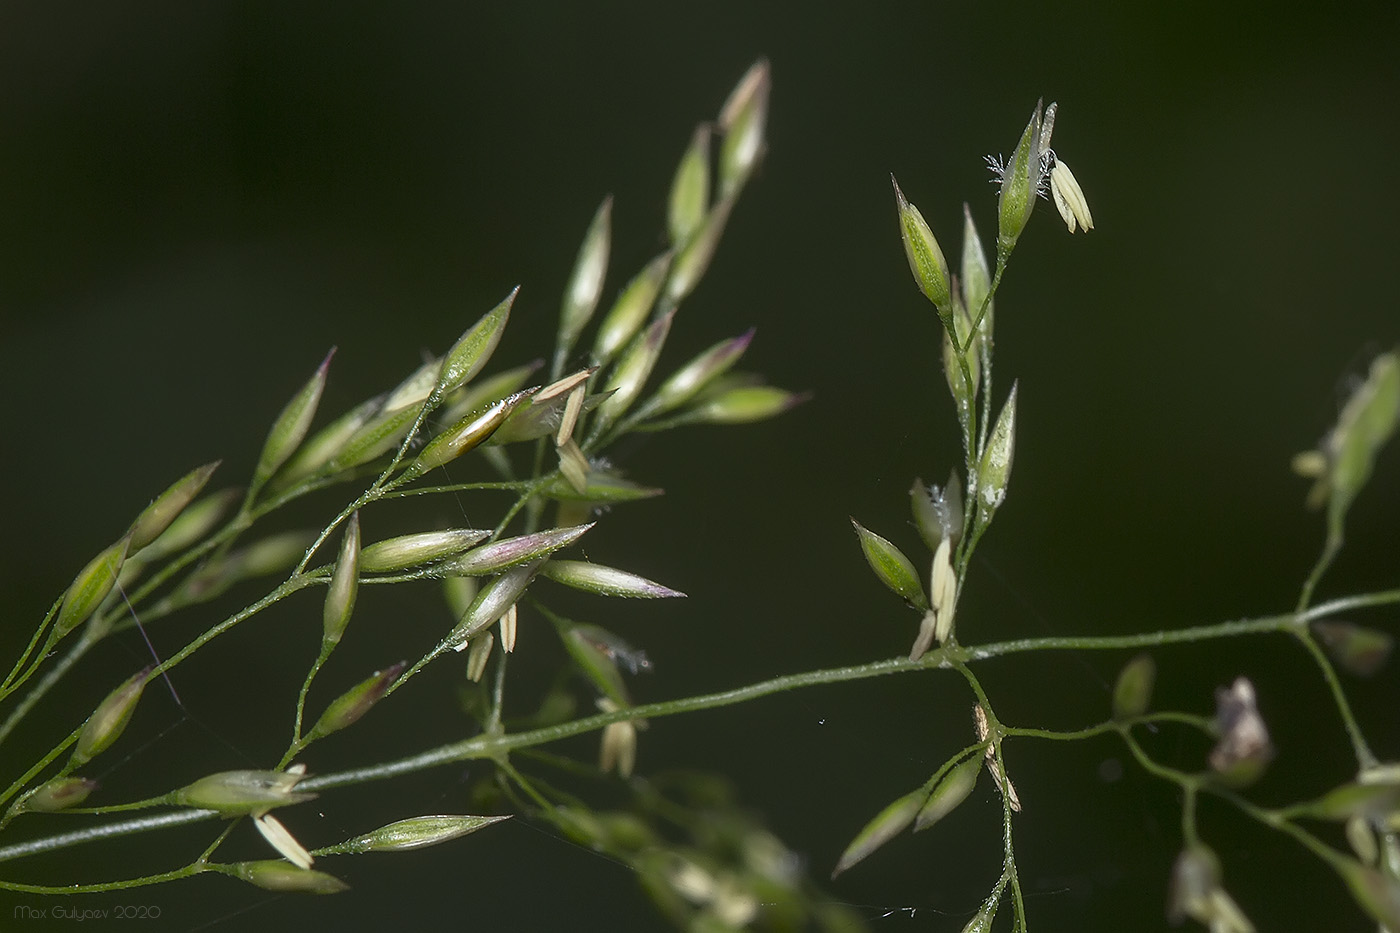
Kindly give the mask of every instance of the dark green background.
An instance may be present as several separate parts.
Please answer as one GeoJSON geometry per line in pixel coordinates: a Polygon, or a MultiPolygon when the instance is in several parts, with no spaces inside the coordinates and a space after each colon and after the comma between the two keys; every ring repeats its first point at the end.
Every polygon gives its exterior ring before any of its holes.
{"type": "MultiPolygon", "coordinates": [[[[0,10],[0,388],[4,409],[0,650],[9,657],[73,573],[167,483],[195,464],[224,456],[223,481],[245,477],[270,419],[332,344],[339,346],[325,405],[336,411],[394,382],[520,283],[523,287],[499,361],[543,356],[578,240],[600,198],[615,194],[614,287],[660,247],[667,183],[695,121],[712,117],[734,81],[761,54],[774,66],[769,158],[739,205],[708,278],[677,320],[668,361],[757,325],[747,364],[816,399],[771,426],[668,434],[626,452],[624,467],[669,495],[610,515],[585,551],[688,591],[679,606],[579,605],[649,649],[657,672],[636,686],[640,700],[676,696],[907,651],[915,622],[863,567],[847,515],[915,550],[905,496],[912,475],[941,481],[959,452],[936,354],[936,321],[908,278],[887,178],[892,170],[954,254],[964,199],[990,233],[995,201],[980,156],[1011,149],[1038,95],[1061,102],[1054,143],[1086,188],[1099,229],[1070,238],[1046,204],[1033,217],[998,302],[998,376],[1021,379],[1016,463],[1008,501],[978,554],[959,619],[964,641],[1039,634],[1134,632],[1288,609],[1321,537],[1287,461],[1323,434],[1370,354],[1394,344],[1400,12],[1395,6],[1185,3],[1019,4],[414,4],[306,9],[271,3],[5,4],[0,10]]],[[[862,822],[968,741],[970,697],[952,675],[816,689],[728,711],[659,722],[642,738],[641,770],[685,766],[724,771],[821,878],[862,822]]],[[[343,928],[613,929],[657,926],[626,870],[518,821],[435,852],[334,865],[355,891],[329,900],[270,897],[217,877],[89,902],[161,905],[167,928],[343,928]]],[[[1083,746],[1012,745],[1008,756],[1024,802],[1017,845],[1036,930],[1158,929],[1178,836],[1174,795],[1137,774],[1105,784],[1098,769],[1122,750],[1109,741],[1083,746]]],[[[220,768],[268,764],[286,738],[285,710],[316,644],[319,607],[309,597],[248,625],[174,679],[193,721],[153,690],[104,778],[115,800],[220,768]]],[[[1213,688],[1243,673],[1255,680],[1280,756],[1256,797],[1267,804],[1311,794],[1350,775],[1350,755],[1315,673],[1294,645],[1268,639],[1160,653],[1162,703],[1207,711],[1213,688]]],[[[988,784],[940,830],[901,839],[829,888],[883,929],[959,930],[997,874],[999,806],[988,784]]],[[[1263,929],[1363,929],[1337,883],[1286,842],[1206,805],[1202,830],[1225,860],[1228,886],[1263,929]]],[[[988,664],[984,681],[1006,720],[1069,728],[1101,718],[1121,656],[1056,654],[988,664]]],[[[464,734],[445,669],[307,761],[317,771],[385,759],[464,734]]],[[[328,796],[288,821],[306,842],[325,843],[400,815],[463,808],[460,768],[328,796]]],[[[448,618],[430,592],[369,595],[325,689],[425,647],[448,618]]],[[[1395,585],[1395,452],[1353,512],[1348,552],[1324,588],[1328,594],[1395,585]]],[[[103,878],[166,867],[198,851],[204,826],[132,853],[121,843],[3,872],[8,879],[103,878]]],[[[143,658],[136,640],[80,669],[83,696],[43,708],[57,735],[143,658]]],[[[1354,686],[1360,716],[1384,758],[1400,748],[1393,673],[1354,686]]],[[[526,619],[518,674],[530,683],[530,650],[549,641],[538,619],[526,619]]],[[[168,655],[209,618],[152,634],[168,655]]],[[[488,520],[496,501],[463,501],[468,519],[488,520]]]]}

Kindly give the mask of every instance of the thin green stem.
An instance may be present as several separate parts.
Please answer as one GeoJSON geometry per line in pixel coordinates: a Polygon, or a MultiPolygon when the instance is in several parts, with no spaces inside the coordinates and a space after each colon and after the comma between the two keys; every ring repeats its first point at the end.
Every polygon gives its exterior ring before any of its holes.
{"type": "Polygon", "coordinates": [[[1316,587],[1339,553],[1343,543],[1339,526],[1333,523],[1329,528],[1323,549],[1302,587],[1296,609],[1300,613],[1308,608],[1316,587]]]}
{"type": "Polygon", "coordinates": [[[1004,866],[1003,871],[992,891],[984,901],[980,913],[992,915],[1003,897],[1006,887],[1011,880],[1011,871],[1004,866]]]}
{"type": "Polygon", "coordinates": [[[495,733],[501,731],[507,663],[509,655],[505,648],[503,640],[499,648],[497,662],[493,684],[491,705],[486,724],[486,732],[495,733]]]}
{"type": "Polygon", "coordinates": [[[1200,792],[1207,792],[1226,801],[1243,813],[1261,824],[1285,833],[1293,838],[1335,869],[1346,861],[1344,857],[1323,843],[1313,835],[1289,820],[1283,811],[1272,811],[1259,807],[1232,791],[1214,784],[1206,774],[1189,774],[1160,764],[1151,758],[1126,729],[1121,731],[1125,742],[1139,764],[1150,773],[1180,786],[1184,793],[1182,823],[1184,841],[1188,846],[1199,843],[1196,821],[1196,802],[1200,792]]]}
{"type": "MultiPolygon", "coordinates": [[[[428,664],[452,648],[448,640],[444,639],[439,643],[404,672],[393,682],[387,687],[381,700],[395,692],[410,679],[415,676],[428,664]]],[[[285,760],[290,762],[290,757],[285,760]]]]}
{"type": "Polygon", "coordinates": [[[346,521],[358,510],[377,500],[380,494],[378,486],[371,486],[348,505],[319,533],[317,537],[309,547],[293,572],[293,577],[304,573],[311,558],[337,528],[346,521]]]}
{"type": "Polygon", "coordinates": [[[1372,608],[1400,603],[1400,589],[1393,589],[1338,598],[1317,605],[1298,614],[1299,623],[1305,623],[1340,613],[1360,609],[1372,608]]]}
{"type": "MultiPolygon", "coordinates": [[[[129,616],[131,610],[141,605],[149,595],[183,569],[215,549],[227,546],[235,538],[265,516],[308,494],[354,478],[356,474],[352,471],[348,474],[307,478],[248,511],[238,513],[213,535],[188,549],[158,571],[127,597],[124,605],[111,610],[112,616],[129,616]]],[[[104,623],[115,620],[112,631],[119,631],[135,622],[131,621],[104,619],[104,623]]],[[[142,622],[150,621],[160,616],[147,611],[142,613],[142,622]]]]}
{"type": "Polygon", "coordinates": [[[1121,734],[1125,743],[1141,767],[1149,773],[1159,778],[1179,785],[1185,788],[1189,786],[1200,787],[1203,779],[1200,775],[1190,774],[1161,764],[1151,758],[1129,731],[1123,730],[1121,734]]]}
{"type": "Polygon", "coordinates": [[[1350,741],[1359,767],[1364,770],[1380,763],[1366,740],[1339,679],[1334,667],[1306,626],[1299,626],[1293,629],[1295,635],[1314,660],[1328,686],[1350,741]]]}
{"type": "MultiPolygon", "coordinates": [[[[542,477],[537,476],[528,481],[523,491],[494,529],[490,540],[495,540],[505,529],[525,505],[535,499],[537,492],[551,481],[555,474],[552,472],[542,477]]],[[[534,530],[533,526],[538,516],[533,516],[527,526],[525,533],[529,533],[534,530]]]]}
{"type": "MultiPolygon", "coordinates": [[[[915,661],[899,658],[783,676],[729,690],[617,710],[515,734],[483,734],[400,759],[311,778],[299,784],[299,789],[315,791],[385,779],[459,761],[500,757],[513,750],[529,748],[596,731],[613,722],[639,718],[651,719],[732,705],[791,690],[847,682],[912,671],[951,667],[974,661],[1038,650],[1121,650],[1285,630],[1303,620],[1352,607],[1386,605],[1400,601],[1400,589],[1354,596],[1315,607],[1300,618],[1291,614],[1125,636],[1021,639],[970,647],[947,646],[932,651],[915,661]]],[[[188,811],[86,829],[0,848],[0,861],[83,844],[96,839],[148,831],[216,817],[213,811],[188,811]]],[[[1119,731],[1141,765],[1152,774],[1185,786],[1199,778],[1161,765],[1149,758],[1126,727],[1119,731]]],[[[441,644],[389,688],[393,690],[445,648],[441,644]]],[[[289,594],[290,580],[255,608],[259,609],[289,594]]],[[[221,630],[252,613],[247,610],[221,624],[221,630]]],[[[194,649],[192,645],[166,664],[176,663],[194,649]]]]}
{"type": "MultiPolygon", "coordinates": [[[[318,582],[319,578],[308,576],[299,577],[293,576],[260,600],[234,614],[207,630],[175,654],[153,668],[147,676],[147,682],[172,669],[209,641],[248,618],[310,584],[318,582]]],[[[85,628],[84,635],[69,652],[22,701],[0,727],[0,742],[4,739],[57,680],[89,649],[101,638],[91,638],[85,628]]],[[[13,787],[0,799],[1,803],[13,793],[13,787]]],[[[42,759],[35,767],[41,767],[53,758],[42,759]]],[[[54,755],[67,745],[61,745],[49,754],[54,755]]],[[[67,741],[76,741],[77,731],[67,741]]],[[[26,780],[35,772],[32,768],[30,774],[21,780],[26,780]]]]}
{"type": "Polygon", "coordinates": [[[536,789],[531,781],[527,779],[505,758],[496,760],[496,765],[541,808],[546,811],[554,810],[554,804],[542,793],[536,789]]]}
{"type": "MultiPolygon", "coordinates": [[[[128,595],[127,602],[132,607],[138,606],[153,592],[185,568],[213,550],[230,541],[251,526],[260,512],[256,509],[253,513],[237,515],[211,536],[186,550],[164,566],[128,595]]],[[[113,611],[126,612],[126,606],[113,611]]]]}
{"type": "Polygon", "coordinates": [[[293,575],[260,600],[229,616],[207,630],[164,661],[152,669],[147,681],[171,670],[208,642],[249,618],[311,584],[319,582],[318,577],[293,575]]]}
{"type": "Polygon", "coordinates": [[[141,800],[92,808],[70,808],[62,811],[69,814],[90,814],[97,815],[109,813],[134,811],[159,806],[173,805],[173,792],[141,800]]]}
{"type": "Polygon", "coordinates": [[[425,580],[438,580],[443,579],[451,575],[438,565],[429,564],[418,569],[401,573],[370,576],[361,576],[358,581],[361,584],[392,584],[425,580]]]}
{"type": "MultiPolygon", "coordinates": [[[[440,386],[434,388],[423,402],[414,421],[388,464],[371,486],[371,490],[378,490],[385,487],[390,476],[399,466],[417,434],[429,415],[438,408],[442,401],[440,386]]],[[[403,476],[395,484],[406,480],[403,476]]]]}
{"type": "Polygon", "coordinates": [[[970,756],[974,754],[980,756],[985,755],[987,743],[979,741],[965,747],[945,761],[924,784],[921,788],[926,792],[932,792],[952,769],[965,761],[970,756]]]}
{"type": "MultiPolygon", "coordinates": [[[[318,490],[353,478],[353,474],[305,480],[257,506],[245,515],[237,515],[214,535],[184,552],[175,560],[165,566],[127,597],[124,604],[114,608],[103,618],[102,625],[111,625],[109,634],[127,629],[138,623],[134,612],[154,591],[187,566],[215,549],[228,544],[263,517],[304,496],[318,490]]],[[[193,604],[196,600],[171,604],[168,599],[156,605],[142,610],[139,619],[141,625],[158,620],[175,609],[193,604]]]]}
{"type": "MultiPolygon", "coordinates": [[[[985,522],[974,525],[970,534],[965,536],[956,561],[955,566],[959,576],[960,590],[962,582],[965,578],[968,565],[972,555],[986,530],[990,527],[990,522],[985,522]]],[[[972,505],[966,508],[966,514],[970,515],[983,507],[978,500],[978,496],[974,495],[968,498],[972,505]]]]}
{"type": "MultiPolygon", "coordinates": [[[[0,796],[0,804],[3,804],[24,788],[26,784],[76,742],[84,727],[80,725],[36,762],[23,774],[13,782],[0,796]]],[[[7,811],[0,821],[0,829],[16,815],[13,811],[7,811]]]]}
{"type": "MultiPolygon", "coordinates": [[[[687,410],[677,414],[658,418],[648,421],[639,420],[634,422],[630,417],[624,419],[619,423],[619,427],[626,427],[626,433],[653,433],[690,425],[703,421],[703,413],[696,410],[687,410]]],[[[581,449],[587,454],[592,452],[592,448],[584,445],[581,449]]]]}
{"type": "Polygon", "coordinates": [[[996,716],[989,699],[976,675],[960,660],[955,660],[952,665],[965,679],[975,694],[980,708],[986,719],[988,740],[994,765],[993,775],[996,779],[1002,800],[1003,820],[1004,875],[1008,877],[1012,888],[1016,930],[1024,930],[1026,926],[1024,900],[1019,884],[1019,876],[1015,860],[1012,820],[1012,813],[1020,809],[1003,757],[1002,741],[1006,734],[1004,728],[996,716]]]}
{"type": "Polygon", "coordinates": [[[32,885],[0,880],[0,889],[32,894],[70,895],[76,893],[97,893],[107,891],[127,890],[187,878],[209,870],[211,867],[199,860],[181,868],[172,871],[117,881],[86,884],[73,884],[58,886],[32,885]]]}
{"type": "Polygon", "coordinates": [[[1218,797],[1225,800],[1249,817],[1264,825],[1288,835],[1317,857],[1335,870],[1341,871],[1351,863],[1350,859],[1324,843],[1314,835],[1278,812],[1262,808],[1233,792],[1206,784],[1203,788],[1218,797]]]}
{"type": "MultiPolygon", "coordinates": [[[[975,397],[975,388],[966,358],[966,347],[959,347],[955,329],[952,325],[955,318],[950,318],[946,326],[964,385],[964,399],[958,399],[954,392],[954,400],[964,451],[964,471],[967,486],[961,540],[962,544],[957,555],[956,570],[960,589],[965,573],[966,563],[970,550],[967,532],[977,504],[977,486],[979,453],[976,442],[977,428],[977,415],[975,397]]],[[[969,333],[969,344],[975,331],[969,333]]]]}
{"type": "Polygon", "coordinates": [[[523,491],[530,487],[529,481],[483,481],[476,482],[397,489],[385,493],[379,497],[380,501],[397,498],[469,491],[490,490],[523,491]]]}
{"type": "Polygon", "coordinates": [[[13,680],[17,676],[44,635],[48,625],[55,617],[65,597],[61,594],[53,603],[48,611],[39,624],[26,647],[17,659],[12,669],[0,686],[0,701],[10,692],[9,688],[13,680]]]}
{"type": "Polygon", "coordinates": [[[228,822],[224,829],[214,838],[197,859],[198,863],[205,863],[232,832],[238,821],[234,820],[228,822]]]}
{"type": "Polygon", "coordinates": [[[596,782],[606,779],[594,765],[586,764],[575,758],[546,751],[536,748],[517,750],[518,757],[564,772],[570,776],[582,780],[592,780],[596,782]]]}
{"type": "MultiPolygon", "coordinates": [[[[0,691],[0,701],[4,700],[17,691],[37,672],[52,655],[54,647],[60,639],[55,629],[51,628],[44,640],[42,646],[32,658],[27,668],[16,676],[8,688],[0,691]]],[[[83,630],[84,633],[92,629],[94,623],[91,620],[83,630]]],[[[4,735],[0,735],[1,742],[4,735]]]]}
{"type": "Polygon", "coordinates": [[[1001,656],[1040,650],[1115,650],[1158,647],[1173,644],[1196,642],[1225,637],[1238,637],[1268,632],[1289,630],[1298,624],[1298,616],[1286,614],[1175,629],[1119,636],[1059,636],[1019,639],[962,648],[966,661],[979,661],[1001,656]]]}
{"type": "Polygon", "coordinates": [[[427,416],[442,401],[435,389],[423,403],[413,423],[390,462],[366,490],[340,512],[316,537],[293,572],[293,576],[303,573],[312,557],[336,529],[358,510],[388,495],[401,486],[415,479],[418,474],[411,469],[390,480],[390,476],[402,461],[404,455],[427,416]]]}
{"type": "Polygon", "coordinates": [[[1118,723],[1108,721],[1077,730],[1064,731],[1027,727],[1014,727],[1002,726],[1001,732],[1004,737],[1014,737],[1031,738],[1056,741],[1077,741],[1116,731],[1118,723]]]}
{"type": "MultiPolygon", "coordinates": [[[[985,385],[983,391],[983,409],[980,434],[975,429],[977,420],[974,412],[969,424],[960,417],[966,455],[966,489],[962,531],[958,550],[953,560],[960,591],[965,578],[968,565],[982,534],[989,523],[982,523],[976,532],[972,532],[975,517],[981,508],[979,495],[978,470],[991,420],[991,367],[992,355],[989,349],[983,356],[985,385]]],[[[992,281],[969,331],[966,341],[960,348],[954,334],[953,343],[960,359],[964,357],[979,332],[1002,280],[1006,265],[1005,257],[999,256],[992,281]]]]}
{"type": "MultiPolygon", "coordinates": [[[[385,779],[431,767],[473,759],[496,758],[506,752],[537,746],[596,731],[611,723],[629,719],[661,717],[731,705],[798,688],[845,682],[907,671],[947,666],[946,654],[937,649],[915,662],[900,658],[860,665],[795,674],[716,693],[625,708],[520,733],[490,735],[484,734],[401,759],[328,775],[313,777],[298,784],[299,789],[318,790],[385,779]]],[[[0,849],[0,859],[4,858],[6,850],[0,849]]]]}
{"type": "MultiPolygon", "coordinates": [[[[1012,889],[1015,920],[1014,931],[1025,931],[1027,926],[1026,920],[1024,899],[1019,883],[1019,874],[1015,859],[1012,823],[1012,814],[1013,810],[1010,797],[1004,792],[1002,798],[1003,821],[1004,872],[1009,878],[1012,889]]],[[[1003,780],[1009,784],[1009,778],[1005,777],[1005,769],[1002,765],[1003,780]]],[[[998,750],[997,759],[1000,765],[1000,751],[998,750]]]]}
{"type": "MultiPolygon", "coordinates": [[[[434,660],[446,650],[445,642],[441,642],[406,670],[386,688],[383,697],[388,697],[418,673],[429,663],[434,660]]],[[[289,762],[290,758],[284,758],[284,762],[289,762]]]]}
{"type": "Polygon", "coordinates": [[[978,351],[980,356],[982,405],[976,449],[979,463],[985,450],[992,417],[991,403],[993,391],[992,369],[993,357],[989,344],[991,339],[988,335],[979,346],[978,351]]]}
{"type": "MultiPolygon", "coordinates": [[[[93,623],[89,622],[71,648],[19,702],[0,726],[0,745],[29,712],[100,639],[100,635],[93,637],[93,623]]],[[[43,660],[42,655],[26,674],[15,683],[15,687],[20,686],[43,660]]]]}
{"type": "Polygon", "coordinates": [[[1193,782],[1182,785],[1183,798],[1181,820],[1181,827],[1183,842],[1188,847],[1194,846],[1200,843],[1197,826],[1197,813],[1198,785],[1193,782]]]}
{"type": "Polygon", "coordinates": [[[181,810],[175,812],[126,820],[45,837],[38,838],[0,848],[0,861],[4,861],[62,849],[106,839],[175,827],[217,818],[220,814],[211,810],[181,810]]]}
{"type": "Polygon", "coordinates": [[[1057,741],[1078,741],[1118,732],[1133,726],[1164,723],[1176,723],[1189,725],[1208,733],[1212,727],[1212,720],[1207,717],[1175,711],[1161,711],[1120,721],[1109,720],[1076,730],[1051,730],[1038,728],[1001,726],[1002,736],[1030,738],[1057,741]]]}
{"type": "Polygon", "coordinates": [[[303,742],[303,724],[305,705],[311,686],[319,671],[329,657],[335,645],[323,642],[317,658],[309,670],[299,692],[296,704],[292,739],[279,764],[275,770],[282,770],[306,746],[303,742]]]}
{"type": "MultiPolygon", "coordinates": [[[[959,373],[963,381],[966,403],[954,398],[965,449],[966,468],[970,476],[974,470],[979,454],[976,442],[977,416],[975,397],[976,384],[972,378],[970,368],[964,351],[954,350],[959,366],[959,373]]],[[[949,337],[956,349],[957,344],[956,335],[949,337]]]]}
{"type": "Polygon", "coordinates": [[[1001,282],[1007,265],[1009,261],[1009,252],[1005,255],[1001,255],[999,250],[996,268],[987,294],[984,298],[970,329],[967,345],[961,348],[964,353],[977,333],[988,311],[1001,282]]]}
{"type": "Polygon", "coordinates": [[[531,478],[531,482],[537,481],[543,473],[543,468],[546,449],[549,439],[547,435],[536,439],[532,455],[531,478]]]}
{"type": "MultiPolygon", "coordinates": [[[[979,460],[984,450],[991,421],[992,371],[993,354],[992,349],[992,338],[990,333],[983,335],[983,340],[979,346],[982,368],[982,414],[980,431],[976,448],[979,460]]],[[[999,262],[992,281],[978,311],[975,323],[969,333],[968,346],[970,346],[989,312],[1004,271],[1005,263],[999,262]]]]}

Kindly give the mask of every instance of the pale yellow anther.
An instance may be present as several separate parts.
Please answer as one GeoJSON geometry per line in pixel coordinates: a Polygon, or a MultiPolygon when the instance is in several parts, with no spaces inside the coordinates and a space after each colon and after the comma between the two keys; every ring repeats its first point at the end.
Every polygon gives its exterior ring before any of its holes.
{"type": "Polygon", "coordinates": [[[1357,781],[1361,784],[1400,784],[1400,764],[1394,763],[1387,763],[1373,765],[1362,769],[1358,774],[1357,781]]]}
{"type": "Polygon", "coordinates": [[[479,682],[484,674],[489,657],[494,644],[494,637],[489,631],[472,639],[467,643],[470,647],[468,658],[466,676],[473,682],[479,682]]]}
{"type": "Polygon", "coordinates": [[[1226,891],[1218,887],[1210,894],[1209,907],[1211,916],[1210,927],[1213,933],[1218,930],[1222,933],[1254,933],[1255,928],[1226,891]]]}
{"type": "Polygon", "coordinates": [[[716,918],[728,928],[739,929],[746,927],[757,915],[759,904],[750,892],[744,888],[731,873],[720,877],[715,894],[710,906],[716,918]]]}
{"type": "Polygon", "coordinates": [[[680,860],[668,871],[668,880],[673,889],[689,900],[695,903],[706,903],[713,899],[715,890],[715,878],[699,866],[688,860],[680,860]]]}
{"type": "Polygon", "coordinates": [[[516,640],[518,617],[518,604],[513,604],[502,616],[499,622],[503,650],[508,653],[513,652],[516,640]]]}
{"type": "Polygon", "coordinates": [[[930,590],[931,604],[936,610],[945,605],[949,594],[955,583],[955,578],[951,568],[950,557],[951,544],[948,537],[943,537],[934,553],[931,571],[930,590]]]}
{"type": "Polygon", "coordinates": [[[1345,834],[1352,849],[1364,865],[1373,866],[1378,862],[1379,850],[1375,833],[1367,819],[1361,815],[1356,815],[1348,819],[1345,826],[1345,834]]]}
{"type": "Polygon", "coordinates": [[[556,446],[563,446],[571,441],[576,424],[581,413],[584,399],[584,386],[577,386],[569,396],[564,409],[556,436],[556,446]]]}
{"type": "MultiPolygon", "coordinates": [[[[291,794],[296,784],[306,777],[307,767],[304,763],[297,763],[290,766],[273,778],[273,792],[280,794],[291,794]]],[[[268,811],[265,810],[252,812],[254,816],[260,816],[268,811]]]]}
{"type": "Polygon", "coordinates": [[[255,819],[255,825],[263,836],[284,858],[303,869],[310,869],[314,860],[310,854],[274,816],[266,814],[255,819]]]}
{"type": "Polygon", "coordinates": [[[945,536],[940,542],[934,554],[930,584],[932,610],[936,615],[936,623],[934,629],[934,637],[940,645],[945,643],[952,634],[955,614],[957,589],[957,580],[951,564],[951,540],[945,536]]]}
{"type": "MultiPolygon", "coordinates": [[[[604,727],[601,741],[599,769],[605,773],[615,769],[622,778],[630,777],[635,765],[638,721],[624,720],[612,723],[604,727]]],[[[598,708],[604,712],[613,712],[621,708],[613,701],[607,698],[600,698],[597,702],[598,708]]]]}
{"type": "Polygon", "coordinates": [[[581,494],[587,490],[587,476],[589,469],[589,462],[575,441],[569,440],[557,448],[559,457],[560,471],[572,487],[581,494]]]}
{"type": "Polygon", "coordinates": [[[1057,159],[1050,174],[1051,192],[1056,207],[1071,233],[1076,231],[1076,221],[1086,232],[1094,227],[1092,216],[1082,189],[1066,163],[1057,159]]]}
{"type": "Polygon", "coordinates": [[[565,376],[541,389],[535,393],[533,400],[538,403],[563,395],[578,387],[597,371],[597,366],[584,369],[565,376]]]}
{"type": "Polygon", "coordinates": [[[921,621],[919,632],[908,656],[911,661],[919,660],[932,646],[936,633],[938,621],[937,613],[931,609],[926,611],[921,621]]]}
{"type": "Polygon", "coordinates": [[[1309,450],[1295,455],[1292,460],[1292,469],[1299,476],[1313,479],[1321,477],[1326,473],[1329,464],[1325,454],[1317,450],[1309,450]]]}
{"type": "Polygon", "coordinates": [[[955,608],[950,604],[945,608],[936,610],[937,614],[937,622],[934,633],[936,641],[941,645],[947,642],[953,631],[955,608]]]}

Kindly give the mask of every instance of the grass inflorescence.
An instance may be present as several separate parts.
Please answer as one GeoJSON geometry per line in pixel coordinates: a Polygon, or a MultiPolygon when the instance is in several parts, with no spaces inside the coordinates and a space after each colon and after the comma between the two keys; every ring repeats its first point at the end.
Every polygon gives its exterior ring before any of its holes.
{"type": "Polygon", "coordinates": [[[1206,795],[1303,847],[1348,888],[1361,912],[1400,929],[1400,767],[1385,762],[1364,736],[1338,671],[1373,672],[1389,655],[1390,637],[1335,616],[1400,603],[1400,589],[1314,601],[1315,589],[1343,546],[1346,517],[1400,419],[1400,356],[1380,353],[1320,447],[1294,464],[1317,483],[1309,501],[1327,510],[1324,547],[1291,612],[1113,637],[1060,636],[977,642],[978,618],[958,612],[978,548],[1012,489],[1020,386],[994,382],[997,294],[1039,199],[1051,199],[1070,233],[1095,229],[1085,191],[1050,144],[1059,107],[1037,104],[1009,159],[994,162],[999,185],[994,236],[985,243],[967,206],[957,264],[896,181],[894,214],[912,275],[942,329],[941,363],[962,442],[945,484],[912,483],[909,510],[923,550],[912,557],[891,537],[851,520],[867,565],[910,612],[912,644],[907,656],[777,677],[718,692],[638,705],[628,683],[651,664],[618,630],[559,612],[552,594],[561,587],[608,599],[672,599],[686,594],[628,569],[626,555],[579,546],[613,509],[660,495],[661,490],[614,467],[607,454],[622,438],[692,425],[765,421],[806,399],[736,369],[755,338],[751,329],[678,362],[670,351],[672,324],[708,269],[729,220],[765,152],[770,70],[761,60],[740,81],[714,121],[699,124],[684,150],[666,201],[666,246],[639,268],[612,275],[613,198],[605,198],[587,224],[544,363],[499,365],[496,354],[521,290],[505,295],[446,350],[385,391],[328,418],[320,409],[333,358],[328,354],[275,417],[246,485],[208,492],[219,463],[200,465],[176,481],[72,578],[0,681],[0,751],[20,725],[48,730],[52,747],[29,763],[0,754],[0,863],[200,822],[219,822],[202,851],[157,873],[109,880],[59,876],[41,884],[0,879],[3,890],[70,895],[129,889],[213,873],[273,891],[331,894],[347,889],[323,860],[374,851],[398,851],[449,842],[518,812],[631,867],[668,919],[688,929],[856,929],[861,917],[807,880],[798,859],[708,775],[638,775],[640,737],[650,721],[759,700],[773,694],[877,677],[947,671],[967,688],[968,734],[918,786],[903,789],[855,834],[835,864],[834,877],[880,857],[907,830],[932,829],[970,797],[985,772],[999,803],[1000,870],[963,929],[988,931],[1007,902],[1017,931],[1029,926],[1015,842],[1022,805],[1016,766],[1036,743],[1114,738],[1147,775],[1173,786],[1181,799],[1179,855],[1163,884],[1171,916],[1238,933],[1254,928],[1231,894],[1197,802],[1206,795]],[[320,597],[320,637],[288,714],[267,728],[287,731],[281,755],[257,768],[213,764],[197,777],[126,800],[108,800],[90,768],[117,747],[150,686],[277,603],[320,597]],[[1252,682],[1242,676],[1214,691],[1214,711],[1155,709],[1153,648],[1268,636],[1295,640],[1326,686],[1355,759],[1355,778],[1307,799],[1265,807],[1247,794],[1277,755],[1252,682]],[[491,765],[475,796],[489,814],[418,814],[308,847],[272,814],[340,789],[465,760],[491,765]],[[1102,719],[1063,731],[1005,721],[977,671],[996,658],[1065,650],[1130,652],[1102,719]],[[351,742],[363,717],[393,716],[395,694],[430,665],[457,665],[475,733],[410,755],[313,775],[304,760],[319,742],[351,742]],[[81,722],[49,722],[37,713],[85,656],[108,648],[115,633],[207,608],[243,582],[262,581],[264,592],[120,681],[81,722]],[[362,587],[439,586],[455,621],[426,646],[394,645],[410,657],[364,671],[327,703],[313,687],[341,644],[360,637],[355,612],[362,587]],[[520,629],[552,632],[567,670],[523,719],[504,715],[520,629]],[[384,535],[385,513],[413,497],[481,497],[491,520],[384,535]],[[342,495],[315,528],[267,530],[292,504],[333,489],[342,495]],[[1163,758],[1144,732],[1177,730],[1211,750],[1199,760],[1163,758]],[[224,842],[246,821],[265,839],[267,859],[222,861],[224,842]],[[13,835],[27,813],[69,813],[74,829],[45,836],[13,835]],[[601,737],[597,761],[564,756],[546,747],[591,732],[601,737]],[[589,792],[606,780],[625,793],[607,807],[589,803],[589,792]],[[1345,850],[1313,824],[1343,823],[1345,850]]]}

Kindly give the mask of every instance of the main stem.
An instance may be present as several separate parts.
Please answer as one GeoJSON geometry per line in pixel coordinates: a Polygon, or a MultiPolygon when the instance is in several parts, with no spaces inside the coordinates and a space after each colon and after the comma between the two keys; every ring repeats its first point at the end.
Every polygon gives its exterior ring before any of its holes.
{"type": "MultiPolygon", "coordinates": [[[[641,718],[651,719],[732,705],[791,690],[919,670],[939,668],[1036,650],[1125,650],[1277,631],[1288,631],[1312,619],[1350,609],[1400,603],[1400,589],[1343,598],[1317,606],[1302,615],[1284,614],[1181,629],[1122,636],[1060,637],[1014,640],[967,647],[947,646],[930,652],[914,662],[902,657],[858,665],[787,675],[729,690],[602,713],[561,724],[514,734],[484,734],[394,761],[313,777],[299,784],[299,789],[322,790],[389,778],[463,760],[499,758],[509,751],[528,748],[595,731],[613,722],[641,718]]],[[[0,861],[66,848],[109,837],[142,832],[216,818],[214,811],[187,810],[110,824],[0,847],[0,861]]]]}

